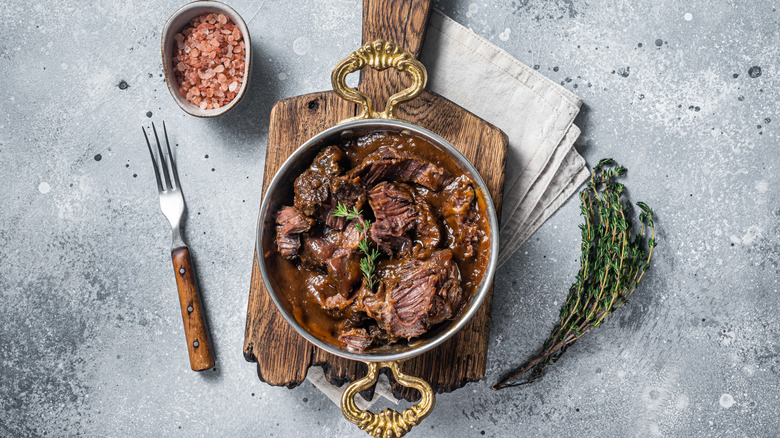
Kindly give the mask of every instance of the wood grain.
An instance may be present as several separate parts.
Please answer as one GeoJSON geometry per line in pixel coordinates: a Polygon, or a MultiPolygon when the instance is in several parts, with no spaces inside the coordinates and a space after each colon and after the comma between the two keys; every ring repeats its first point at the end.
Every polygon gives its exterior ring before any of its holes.
{"type": "Polygon", "coordinates": [[[215,363],[198,287],[193,263],[188,248],[183,247],[172,250],[172,258],[179,297],[191,368],[195,371],[203,371],[214,367],[215,363]]]}
{"type": "MultiPolygon", "coordinates": [[[[367,369],[363,363],[342,359],[313,346],[295,332],[277,311],[264,288],[255,253],[248,306],[244,348],[245,359],[256,362],[259,378],[272,385],[294,387],[302,383],[310,366],[321,365],[329,382],[338,385],[363,377],[367,369]]],[[[441,96],[425,91],[418,98],[399,106],[398,115],[401,119],[420,125],[442,136],[458,148],[473,163],[484,179],[499,212],[501,206],[507,143],[507,137],[503,132],[441,96]]],[[[358,106],[341,100],[332,90],[289,98],[277,102],[272,109],[267,147],[263,193],[273,176],[287,157],[308,139],[344,119],[358,114],[358,106]]],[[[492,300],[492,287],[482,306],[467,326],[446,342],[428,353],[409,360],[403,367],[405,373],[425,378],[437,393],[448,392],[482,378],[485,372],[492,300]]],[[[420,0],[364,0],[364,43],[379,38],[393,40],[412,53],[419,54],[431,3],[420,0]]],[[[404,80],[394,72],[381,73],[363,70],[359,90],[375,98],[376,108],[382,108],[388,96],[404,87],[404,80]]],[[[393,384],[395,396],[415,400],[418,394],[393,384]]]]}

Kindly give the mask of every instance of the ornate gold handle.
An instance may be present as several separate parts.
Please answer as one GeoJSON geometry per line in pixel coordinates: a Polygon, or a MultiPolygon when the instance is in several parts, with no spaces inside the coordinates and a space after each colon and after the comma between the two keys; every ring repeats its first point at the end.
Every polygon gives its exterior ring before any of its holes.
{"type": "Polygon", "coordinates": [[[435,403],[434,393],[430,385],[422,379],[404,374],[400,369],[400,361],[392,362],[367,363],[369,368],[368,373],[365,377],[354,382],[346,388],[341,401],[342,412],[346,419],[376,438],[401,438],[431,413],[435,403]],[[406,409],[400,414],[395,410],[387,409],[377,414],[359,409],[356,405],[354,399],[355,395],[377,382],[379,368],[390,367],[395,378],[400,384],[417,389],[421,394],[421,401],[417,404],[406,409]]]}
{"type": "Polygon", "coordinates": [[[397,44],[380,39],[366,44],[341,61],[333,70],[331,78],[333,89],[343,99],[362,105],[363,110],[361,114],[343,121],[374,118],[397,119],[395,115],[395,109],[398,104],[413,99],[421,93],[427,82],[427,73],[425,67],[410,54],[401,49],[397,44]],[[384,112],[375,112],[372,107],[372,103],[366,95],[346,85],[345,79],[348,74],[362,69],[367,66],[382,71],[392,67],[400,71],[408,72],[412,79],[412,85],[408,88],[392,95],[387,102],[384,112]]]}

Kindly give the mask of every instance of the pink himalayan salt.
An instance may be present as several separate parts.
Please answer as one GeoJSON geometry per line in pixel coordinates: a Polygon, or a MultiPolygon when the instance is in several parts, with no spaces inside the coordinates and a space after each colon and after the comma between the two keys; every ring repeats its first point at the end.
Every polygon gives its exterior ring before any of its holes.
{"type": "Polygon", "coordinates": [[[204,14],[193,19],[187,27],[173,37],[176,43],[176,52],[173,57],[174,70],[180,93],[185,99],[203,109],[216,109],[228,104],[234,99],[244,79],[245,59],[245,44],[240,31],[225,14],[204,14]]]}

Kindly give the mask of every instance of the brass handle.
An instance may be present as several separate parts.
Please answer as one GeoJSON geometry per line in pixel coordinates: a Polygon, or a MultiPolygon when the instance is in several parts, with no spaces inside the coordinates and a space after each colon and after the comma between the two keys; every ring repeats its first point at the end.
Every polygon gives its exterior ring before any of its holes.
{"type": "Polygon", "coordinates": [[[400,369],[400,361],[391,362],[367,363],[369,368],[368,373],[365,377],[352,383],[346,388],[341,401],[342,412],[346,419],[355,424],[361,429],[376,438],[401,438],[431,413],[435,403],[434,393],[430,385],[423,379],[404,374],[400,369]],[[421,394],[421,401],[417,404],[406,409],[401,414],[391,409],[387,409],[377,414],[359,409],[355,404],[354,397],[361,391],[371,386],[377,381],[379,368],[390,367],[396,380],[404,386],[417,389],[421,394]]]}
{"type": "Polygon", "coordinates": [[[425,67],[410,54],[400,48],[397,44],[380,39],[366,44],[341,61],[333,70],[331,78],[333,89],[343,99],[359,104],[363,109],[360,115],[347,119],[341,122],[353,120],[375,118],[396,119],[395,110],[398,104],[413,99],[421,93],[427,82],[427,73],[425,67]],[[348,74],[362,69],[367,66],[382,72],[390,67],[406,72],[412,77],[412,85],[408,88],[392,95],[387,101],[385,111],[381,112],[375,112],[372,107],[372,103],[366,95],[359,91],[346,85],[345,79],[348,74]]]}

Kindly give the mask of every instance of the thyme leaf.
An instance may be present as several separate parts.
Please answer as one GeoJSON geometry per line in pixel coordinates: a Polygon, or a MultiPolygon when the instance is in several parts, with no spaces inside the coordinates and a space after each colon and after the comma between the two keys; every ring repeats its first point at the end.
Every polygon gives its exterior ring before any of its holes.
{"type": "Polygon", "coordinates": [[[547,366],[557,361],[567,349],[582,336],[601,324],[610,315],[628,301],[644,274],[648,269],[653,250],[656,245],[653,210],[644,203],[638,201],[640,226],[638,233],[634,233],[631,226],[632,208],[629,201],[623,202],[624,186],[614,179],[626,173],[626,168],[619,166],[613,159],[603,159],[595,167],[586,188],[580,193],[581,211],[586,223],[580,226],[582,238],[581,249],[581,265],[574,284],[570,287],[568,296],[560,311],[560,318],[537,355],[521,367],[509,373],[492,388],[496,390],[530,383],[542,377],[547,366]],[[530,372],[524,381],[514,381],[530,372]]]}

